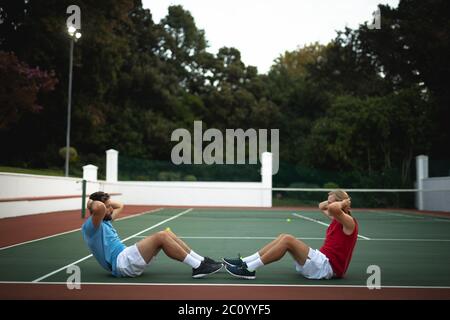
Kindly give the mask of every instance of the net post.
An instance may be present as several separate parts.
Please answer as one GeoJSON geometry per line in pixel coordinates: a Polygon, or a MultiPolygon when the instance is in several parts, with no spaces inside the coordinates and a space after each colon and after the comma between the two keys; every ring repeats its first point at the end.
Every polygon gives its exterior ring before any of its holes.
{"type": "Polygon", "coordinates": [[[85,218],[86,204],[86,186],[87,182],[84,178],[82,181],[82,203],[81,214],[81,218],[83,219],[85,218]]]}
{"type": "Polygon", "coordinates": [[[273,166],[272,159],[272,153],[267,152],[263,152],[262,155],[261,166],[262,164],[261,170],[261,174],[262,178],[261,182],[262,190],[262,196],[261,207],[272,207],[272,164],[273,166]]]}
{"type": "Polygon", "coordinates": [[[416,156],[416,186],[419,190],[417,193],[417,207],[420,211],[425,209],[424,201],[423,184],[423,180],[427,178],[428,178],[428,156],[424,155],[418,155],[420,156],[416,156]]]}

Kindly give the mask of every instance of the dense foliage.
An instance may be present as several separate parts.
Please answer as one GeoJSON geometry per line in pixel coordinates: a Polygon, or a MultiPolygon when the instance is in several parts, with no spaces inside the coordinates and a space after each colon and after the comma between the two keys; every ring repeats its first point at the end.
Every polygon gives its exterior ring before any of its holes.
{"type": "Polygon", "coordinates": [[[81,8],[83,37],[75,44],[74,54],[71,146],[75,148],[79,158],[72,169],[75,174],[88,162],[103,166],[105,151],[111,147],[120,151],[123,179],[179,179],[196,180],[258,178],[257,170],[245,166],[241,174],[234,167],[225,172],[224,165],[209,171],[202,167],[183,167],[179,173],[174,165],[160,165],[170,160],[170,152],[175,143],[170,141],[171,133],[176,127],[193,130],[193,120],[202,120],[206,129],[247,128],[280,129],[280,169],[274,185],[286,186],[301,182],[305,185],[322,186],[326,183],[336,183],[341,186],[398,187],[411,186],[414,179],[414,156],[423,153],[439,159],[450,158],[450,87],[449,83],[450,3],[445,0],[401,0],[397,9],[381,5],[381,29],[370,29],[365,23],[355,30],[347,29],[337,33],[336,38],[326,45],[313,44],[283,54],[275,60],[268,74],[259,74],[257,68],[243,63],[238,48],[222,48],[216,53],[208,52],[207,31],[198,29],[191,14],[180,6],[171,6],[165,18],[155,24],[149,10],[143,8],[140,0],[44,0],[5,0],[0,3],[0,128],[1,164],[28,167],[63,167],[64,161],[58,153],[65,144],[69,58],[69,39],[66,32],[66,7],[75,3],[81,8]]]}

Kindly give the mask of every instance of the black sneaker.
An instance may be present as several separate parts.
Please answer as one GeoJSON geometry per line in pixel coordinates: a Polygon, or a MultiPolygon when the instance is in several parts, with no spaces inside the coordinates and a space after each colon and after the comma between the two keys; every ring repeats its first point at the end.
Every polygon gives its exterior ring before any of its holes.
{"type": "Polygon", "coordinates": [[[243,265],[244,263],[239,255],[237,258],[222,258],[223,263],[224,262],[231,267],[239,267],[243,265]]]}
{"type": "Polygon", "coordinates": [[[225,267],[227,271],[227,272],[236,277],[246,279],[255,279],[256,277],[256,271],[250,271],[247,269],[247,265],[244,261],[241,266],[232,266],[226,265],[225,267]]]}
{"type": "Polygon", "coordinates": [[[213,274],[217,272],[221,269],[223,265],[221,263],[219,264],[211,264],[207,263],[204,261],[202,261],[199,267],[195,269],[192,270],[192,277],[195,278],[201,278],[211,274],[213,274]]]}
{"type": "Polygon", "coordinates": [[[213,260],[212,258],[208,257],[205,256],[204,259],[205,262],[209,264],[222,264],[222,262],[213,260]]]}
{"type": "Polygon", "coordinates": [[[240,255],[238,255],[238,258],[222,258],[222,260],[226,265],[231,266],[239,267],[243,265],[244,263],[244,261],[242,260],[240,255]]]}

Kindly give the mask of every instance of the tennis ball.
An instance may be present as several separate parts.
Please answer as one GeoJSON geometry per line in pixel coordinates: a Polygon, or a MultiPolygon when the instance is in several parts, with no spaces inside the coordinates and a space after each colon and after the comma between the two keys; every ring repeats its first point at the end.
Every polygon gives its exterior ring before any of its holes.
{"type": "Polygon", "coordinates": [[[164,230],[168,231],[171,231],[170,227],[168,227],[164,230]]]}
{"type": "Polygon", "coordinates": [[[291,222],[291,219],[289,218],[286,219],[287,222],[291,222]]]}

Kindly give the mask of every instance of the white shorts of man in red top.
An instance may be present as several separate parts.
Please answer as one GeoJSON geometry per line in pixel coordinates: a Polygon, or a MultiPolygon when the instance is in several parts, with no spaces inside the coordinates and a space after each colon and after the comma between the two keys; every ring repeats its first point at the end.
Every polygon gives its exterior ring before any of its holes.
{"type": "Polygon", "coordinates": [[[350,263],[357,238],[358,232],[358,225],[356,220],[352,217],[350,209],[351,205],[351,200],[348,194],[342,190],[335,190],[328,193],[328,199],[319,204],[319,209],[332,221],[327,229],[324,243],[320,249],[312,249],[302,241],[289,234],[281,234],[274,240],[250,256],[234,258],[223,258],[227,271],[234,276],[247,279],[254,279],[256,276],[256,269],[262,266],[280,260],[288,251],[295,261],[295,267],[298,272],[308,279],[323,279],[340,278],[344,276],[350,263]]]}

